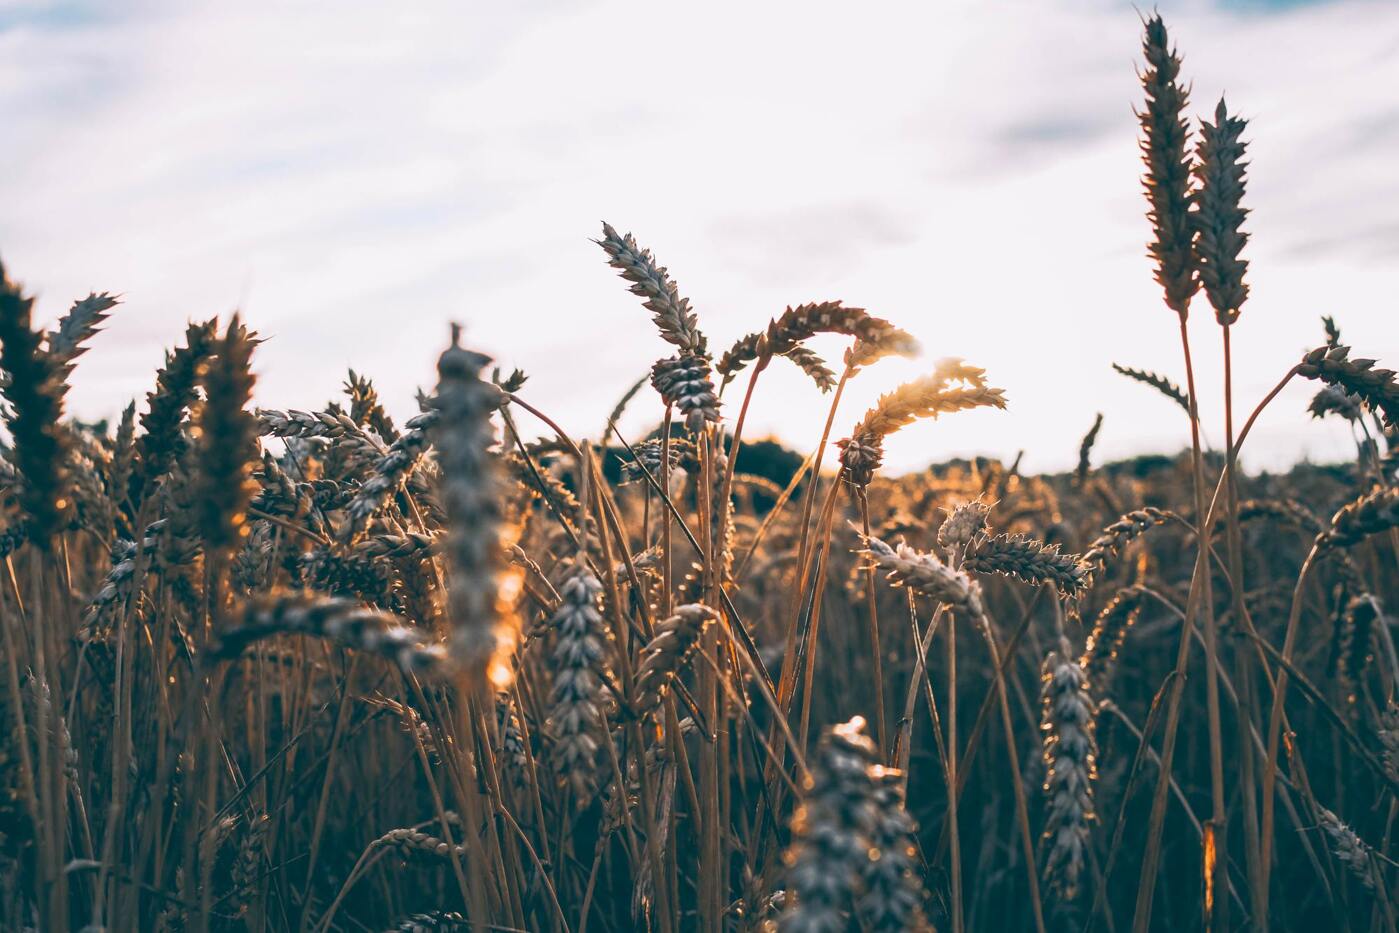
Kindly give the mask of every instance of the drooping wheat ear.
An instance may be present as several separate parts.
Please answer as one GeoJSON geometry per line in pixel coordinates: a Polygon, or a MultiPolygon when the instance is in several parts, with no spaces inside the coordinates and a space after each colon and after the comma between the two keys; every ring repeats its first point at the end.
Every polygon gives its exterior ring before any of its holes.
{"type": "Polygon", "coordinates": [[[720,403],[711,378],[708,360],[700,355],[688,353],[658,361],[652,368],[651,383],[667,404],[675,406],[691,431],[698,434],[704,427],[706,422],[716,424],[720,421],[719,409],[720,403]]]}
{"type": "Polygon", "coordinates": [[[553,676],[547,731],[554,744],[559,771],[575,790],[580,806],[588,802],[595,767],[601,723],[599,670],[603,667],[607,635],[600,605],[601,583],[580,559],[559,587],[561,601],[550,621],[554,638],[551,656],[553,676]]]}
{"type": "Polygon", "coordinates": [[[811,933],[858,928],[851,915],[857,900],[866,894],[865,880],[874,847],[872,839],[875,817],[873,770],[879,759],[872,741],[863,734],[864,718],[856,717],[846,723],[827,728],[820,739],[806,791],[791,820],[792,842],[784,854],[786,881],[784,907],[776,928],[783,933],[811,933]]]}
{"type": "Polygon", "coordinates": [[[298,582],[303,587],[320,591],[336,596],[351,596],[378,607],[393,610],[401,608],[394,601],[393,568],[384,561],[371,558],[359,553],[338,553],[324,547],[316,547],[301,554],[297,560],[298,582]]]}
{"type": "Polygon", "coordinates": [[[1333,317],[1328,315],[1323,315],[1322,321],[1326,337],[1326,345],[1334,347],[1340,343],[1341,332],[1333,317]]]}
{"type": "Polygon", "coordinates": [[[1319,389],[1307,408],[1313,418],[1320,419],[1333,414],[1353,423],[1363,415],[1362,400],[1337,386],[1328,385],[1319,389]]]}
{"type": "Polygon", "coordinates": [[[452,572],[449,584],[449,607],[453,626],[452,653],[473,683],[485,676],[497,687],[503,687],[511,678],[510,658],[519,636],[519,623],[513,604],[519,582],[519,573],[506,566],[501,540],[502,490],[491,415],[499,403],[500,390],[479,378],[490,358],[464,349],[459,345],[460,329],[453,326],[452,344],[438,360],[439,379],[436,404],[441,417],[436,434],[444,506],[448,522],[447,558],[452,572]]]}
{"type": "Polygon", "coordinates": [[[1150,529],[1171,520],[1176,517],[1171,511],[1148,506],[1127,513],[1104,529],[1098,538],[1094,540],[1081,556],[1080,561],[1086,572],[1087,582],[1091,583],[1096,576],[1133,541],[1150,529]]]}
{"type": "Polygon", "coordinates": [[[1347,504],[1335,513],[1328,528],[1316,537],[1316,547],[1320,550],[1331,548],[1347,548],[1359,543],[1370,535],[1381,533],[1399,525],[1399,487],[1380,488],[1347,504]]]}
{"type": "Polygon", "coordinates": [[[610,265],[619,270],[622,277],[632,283],[630,290],[643,299],[643,306],[653,313],[653,319],[663,338],[690,355],[707,356],[707,341],[697,328],[697,318],[687,299],[680,296],[676,285],[670,278],[667,269],[657,265],[650,251],[639,247],[631,233],[621,237],[610,224],[604,223],[602,239],[594,241],[608,253],[610,265]]]}
{"type": "MultiPolygon", "coordinates": [[[[408,481],[410,475],[429,447],[429,437],[436,428],[441,417],[440,410],[433,409],[421,413],[407,421],[403,432],[373,466],[370,476],[364,482],[346,507],[346,520],[339,530],[338,536],[342,542],[352,541],[364,532],[370,521],[408,481]]],[[[499,396],[492,394],[492,400],[499,396]]],[[[492,386],[491,393],[497,392],[492,386]]]]}
{"type": "Polygon", "coordinates": [[[147,394],[148,411],[139,418],[143,433],[136,442],[138,468],[133,475],[130,496],[133,508],[137,507],[160,480],[164,478],[185,448],[182,424],[187,411],[197,399],[197,391],[203,369],[213,349],[216,335],[216,320],[187,325],[184,345],[166,352],[164,366],[158,371],[154,390],[147,394]]]}
{"type": "Polygon", "coordinates": [[[823,394],[832,390],[837,385],[836,373],[826,365],[824,359],[814,352],[804,347],[798,346],[781,355],[797,366],[815,382],[818,388],[823,394]]]}
{"type": "Polygon", "coordinates": [[[1248,262],[1239,257],[1250,236],[1241,227],[1249,211],[1241,206],[1246,184],[1246,164],[1243,159],[1247,144],[1240,139],[1247,121],[1228,115],[1225,100],[1221,98],[1216,108],[1214,124],[1202,120],[1194,170],[1198,185],[1195,200],[1196,210],[1193,216],[1198,234],[1196,245],[1200,281],[1222,327],[1235,322],[1250,291],[1245,279],[1248,262]]]}
{"type": "Polygon", "coordinates": [[[1000,534],[993,537],[982,537],[968,553],[964,565],[967,570],[983,574],[1001,574],[1032,584],[1053,583],[1066,595],[1077,595],[1087,586],[1088,573],[1077,555],[1061,553],[1058,543],[1049,545],[1023,534],[1000,534]]]}
{"type": "Polygon", "coordinates": [[[936,417],[946,413],[983,407],[1005,408],[1004,391],[985,385],[984,370],[965,364],[962,360],[949,358],[939,362],[931,375],[904,384],[882,396],[853,429],[850,437],[837,442],[841,450],[841,462],[850,482],[860,486],[867,486],[882,461],[884,438],[919,418],[936,417]]]}
{"type": "Polygon", "coordinates": [[[336,439],[349,435],[362,434],[362,426],[350,416],[341,411],[308,412],[292,409],[284,411],[258,408],[255,414],[262,434],[286,438],[323,438],[336,439]]]}
{"type": "Polygon", "coordinates": [[[926,898],[914,841],[918,827],[905,806],[904,781],[902,771],[875,764],[869,769],[874,786],[871,860],[863,867],[863,893],[857,904],[857,912],[864,928],[879,933],[901,933],[905,931],[932,931],[922,907],[926,898]]]}
{"type": "Polygon", "coordinates": [[[937,540],[939,545],[949,550],[965,549],[984,528],[991,509],[990,505],[978,498],[960,504],[951,512],[938,529],[937,540]]]}
{"type": "Polygon", "coordinates": [[[211,359],[202,379],[207,398],[199,413],[197,451],[198,475],[195,500],[198,511],[198,525],[209,551],[222,552],[237,544],[245,531],[246,509],[257,489],[251,478],[254,463],[258,458],[258,421],[246,408],[255,379],[250,370],[251,357],[256,341],[241,324],[236,313],[230,321],[223,337],[215,342],[211,359]]]}
{"type": "Polygon", "coordinates": [[[1327,838],[1333,854],[1359,881],[1368,890],[1383,890],[1383,876],[1374,849],[1360,838],[1349,825],[1340,820],[1335,813],[1324,807],[1318,807],[1319,823],[1327,838]]]}
{"type": "Polygon", "coordinates": [[[300,593],[280,593],[256,598],[247,604],[237,625],[220,633],[210,652],[213,659],[232,659],[259,640],[281,634],[301,634],[332,641],[352,649],[381,656],[399,665],[404,671],[426,675],[443,675],[448,669],[447,655],[443,646],[425,641],[422,632],[409,627],[398,616],[365,608],[355,600],[300,593]]]}
{"type": "Polygon", "coordinates": [[[1119,590],[1097,616],[1090,631],[1079,663],[1088,681],[1101,687],[1105,684],[1128,634],[1138,621],[1143,607],[1144,593],[1140,586],[1134,585],[1119,590]]]}
{"type": "Polygon", "coordinates": [[[41,334],[31,327],[33,298],[24,295],[19,285],[11,281],[0,264],[0,367],[8,377],[1,390],[8,405],[6,420],[11,439],[13,460],[22,481],[18,496],[30,540],[45,548],[54,534],[63,527],[71,507],[70,484],[66,461],[71,439],[61,424],[65,387],[63,364],[41,347],[41,334]]]}
{"type": "Polygon", "coordinates": [[[1247,522],[1259,519],[1267,519],[1291,526],[1309,534],[1319,533],[1323,528],[1323,524],[1311,509],[1298,500],[1289,498],[1279,499],[1248,499],[1239,503],[1238,516],[1240,522],[1247,522]]]}
{"type": "Polygon", "coordinates": [[[1190,402],[1188,394],[1176,384],[1165,377],[1154,372],[1122,366],[1113,362],[1112,367],[1116,372],[1129,378],[1152,387],[1173,401],[1188,414],[1190,410],[1190,402]]]}
{"type": "Polygon", "coordinates": [[[1375,359],[1349,359],[1350,349],[1343,345],[1319,347],[1307,353],[1297,368],[1298,374],[1336,386],[1361,399],[1374,410],[1382,414],[1386,425],[1392,428],[1399,427],[1399,384],[1392,369],[1375,368],[1375,359]]]}
{"type": "Polygon", "coordinates": [[[374,385],[369,379],[358,374],[351,368],[344,388],[351,401],[350,417],[358,424],[366,426],[373,430],[388,443],[397,438],[397,430],[381,403],[374,385]]]}
{"type": "Polygon", "coordinates": [[[1189,132],[1184,115],[1189,92],[1178,83],[1181,60],[1170,45],[1166,27],[1158,14],[1147,20],[1143,45],[1147,67],[1141,76],[1147,104],[1138,116],[1143,135],[1140,144],[1147,170],[1143,181],[1150,208],[1148,214],[1154,232],[1148,250],[1156,265],[1155,278],[1164,290],[1166,304],[1184,319],[1188,314],[1190,301],[1199,286],[1194,245],[1195,232],[1190,213],[1191,195],[1191,163],[1187,151],[1189,132]]]}
{"type": "Polygon", "coordinates": [[[636,713],[642,716],[656,711],[706,627],[719,619],[716,611],[699,603],[678,606],[669,618],[657,623],[654,636],[642,651],[636,676],[636,713]]]}
{"type": "Polygon", "coordinates": [[[1377,733],[1382,749],[1382,759],[1386,774],[1391,781],[1399,784],[1399,704],[1391,698],[1387,703],[1385,711],[1382,713],[1377,733]]]}
{"type": "Polygon", "coordinates": [[[957,609],[979,624],[984,624],[985,617],[979,584],[965,573],[947,566],[936,555],[917,551],[901,542],[894,548],[874,536],[866,538],[862,537],[865,547],[857,552],[885,576],[891,586],[906,587],[957,609]]]}
{"type": "Polygon", "coordinates": [[[1079,457],[1075,475],[1076,482],[1079,487],[1083,487],[1086,483],[1091,469],[1090,456],[1103,422],[1103,413],[1097,413],[1093,424],[1082,440],[1079,449],[1079,457]]]}
{"type": "Polygon", "coordinates": [[[1074,659],[1068,641],[1061,637],[1057,650],[1048,653],[1042,669],[1042,708],[1043,756],[1045,768],[1046,819],[1043,838],[1046,848],[1044,880],[1064,903],[1075,899],[1086,862],[1092,824],[1096,819],[1093,790],[1096,774],[1095,714],[1084,671],[1074,659]]]}
{"type": "Polygon", "coordinates": [[[836,333],[854,337],[862,343],[871,345],[904,346],[910,352],[917,346],[913,338],[887,321],[871,316],[864,309],[844,306],[839,300],[787,307],[783,314],[771,321],[766,332],[756,332],[739,339],[721,358],[716,368],[725,385],[752,361],[767,357],[786,356],[808,373],[824,393],[835,386],[835,376],[820,359],[799,345],[819,333],[836,333]]]}
{"type": "Polygon", "coordinates": [[[1357,691],[1371,660],[1371,651],[1377,627],[1376,623],[1385,624],[1379,603],[1374,594],[1362,593],[1348,600],[1341,615],[1336,677],[1343,689],[1345,705],[1353,708],[1358,700],[1357,691]]]}
{"type": "Polygon", "coordinates": [[[408,531],[401,534],[386,534],[374,535],[362,540],[355,545],[353,554],[367,558],[385,558],[403,560],[425,560],[442,551],[443,541],[441,533],[432,533],[408,531]]]}
{"type": "Polygon", "coordinates": [[[889,356],[914,357],[922,350],[917,341],[900,329],[891,327],[889,331],[872,338],[859,340],[843,354],[843,361],[853,375],[861,369],[889,356]]]}
{"type": "Polygon", "coordinates": [[[407,827],[392,830],[375,839],[371,844],[371,848],[392,848],[405,855],[414,854],[446,858],[454,854],[459,858],[467,856],[467,846],[463,844],[449,844],[446,840],[416,828],[407,827]]]}

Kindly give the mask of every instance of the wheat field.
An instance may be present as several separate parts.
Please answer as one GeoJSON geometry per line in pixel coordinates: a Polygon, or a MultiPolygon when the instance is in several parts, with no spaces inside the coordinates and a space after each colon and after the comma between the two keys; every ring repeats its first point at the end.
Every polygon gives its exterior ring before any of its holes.
{"type": "Polygon", "coordinates": [[[65,416],[64,395],[117,298],[92,293],[46,332],[9,268],[0,285],[0,359],[6,439],[0,466],[0,683],[0,929],[17,931],[750,930],[1394,930],[1399,876],[1392,853],[1399,806],[1399,667],[1390,614],[1399,601],[1399,386],[1393,372],[1349,349],[1335,320],[1319,321],[1316,342],[1263,398],[1233,398],[1230,328],[1248,308],[1246,124],[1221,101],[1196,113],[1165,25],[1156,15],[1144,21],[1139,112],[1150,271],[1180,332],[1180,377],[1113,365],[1180,428],[1184,452],[1101,464],[1093,451],[1103,416],[1066,400],[1065,432],[1086,431],[1074,472],[1026,476],[1017,462],[953,459],[902,477],[881,469],[885,440],[914,421],[1015,404],[996,384],[995,341],[889,390],[863,415],[840,407],[850,380],[879,381],[881,359],[921,353],[899,326],[840,300],[795,305],[720,352],[669,272],[630,234],[604,224],[595,244],[653,321],[663,357],[585,439],[561,430],[522,372],[504,372],[452,330],[414,418],[395,424],[368,378],[350,371],[341,395],[316,412],[252,407],[259,336],[239,315],[189,324],[154,377],[152,390],[111,425],[65,416]],[[1255,420],[1289,383],[1316,388],[1307,418],[1343,419],[1356,438],[1355,461],[1252,476],[1237,465],[1255,420]],[[811,452],[744,435],[745,416],[768,367],[796,365],[812,380],[809,403],[827,413],[822,441],[811,452]],[[1223,345],[1224,421],[1201,424],[1190,347],[1223,345]],[[832,333],[848,340],[842,359],[826,362],[806,342],[832,333]],[[628,438],[618,420],[644,408],[655,430],[628,438]]]}

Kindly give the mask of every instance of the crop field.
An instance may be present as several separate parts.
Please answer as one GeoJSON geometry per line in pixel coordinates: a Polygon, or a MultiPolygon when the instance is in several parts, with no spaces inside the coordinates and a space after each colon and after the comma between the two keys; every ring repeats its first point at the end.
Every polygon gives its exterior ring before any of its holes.
{"type": "MultiPolygon", "coordinates": [[[[1122,388],[1179,425],[1182,452],[1103,463],[1091,399],[1062,401],[1065,437],[1082,440],[1076,471],[1028,476],[1017,461],[952,458],[903,476],[883,468],[885,440],[914,422],[1016,405],[997,384],[997,334],[887,391],[863,414],[840,404],[850,382],[879,383],[881,359],[922,353],[901,326],[839,299],[791,306],[744,337],[711,341],[700,309],[638,237],[606,223],[597,234],[599,276],[612,274],[662,357],[586,438],[560,428],[524,373],[505,371],[452,328],[413,418],[392,419],[369,378],[351,370],[340,394],[316,412],[255,406],[258,325],[239,315],[188,324],[141,398],[110,423],[86,423],[65,413],[65,394],[119,299],[92,293],[47,330],[12,267],[0,278],[0,658],[0,929],[19,931],[512,931],[1295,930],[1395,930],[1399,884],[1399,659],[1392,632],[1399,584],[1399,382],[1318,309],[1315,345],[1262,398],[1233,393],[1230,327],[1248,313],[1247,126],[1224,101],[1196,102],[1161,18],[1143,21],[1139,111],[1147,258],[1163,304],[1133,312],[1179,322],[1180,367],[1169,375],[1131,368],[1133,347],[1121,347],[1122,388]],[[1356,438],[1353,461],[1253,474],[1238,466],[1257,416],[1288,386],[1309,382],[1316,396],[1295,419],[1341,419],[1356,438]],[[745,418],[769,368],[798,366],[826,431],[811,451],[745,433],[745,418]],[[1191,347],[1222,347],[1223,420],[1201,424],[1191,347]],[[807,342],[834,333],[847,341],[840,359],[822,360],[807,342]],[[651,431],[628,437],[617,425],[644,409],[651,431]]],[[[593,378],[584,340],[573,377],[593,378]]]]}

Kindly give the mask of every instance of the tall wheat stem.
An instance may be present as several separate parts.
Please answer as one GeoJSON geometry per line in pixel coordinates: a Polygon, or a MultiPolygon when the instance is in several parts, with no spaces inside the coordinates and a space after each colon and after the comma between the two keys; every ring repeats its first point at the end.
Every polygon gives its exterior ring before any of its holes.
{"type": "MultiPolygon", "coordinates": [[[[1151,907],[1156,885],[1165,814],[1190,650],[1190,630],[1197,612],[1203,611],[1205,620],[1207,709],[1210,752],[1213,817],[1220,838],[1227,838],[1224,829],[1225,809],[1222,764],[1223,757],[1218,694],[1218,667],[1209,557],[1209,535],[1212,523],[1207,520],[1196,386],[1185,315],[1179,317],[1189,396],[1195,500],[1197,519],[1197,559],[1176,664],[1176,675],[1168,702],[1167,720],[1161,757],[1161,770],[1156,784],[1139,884],[1133,925],[1135,933],[1146,933],[1150,923],[1151,907]]],[[[1227,858],[1218,861],[1227,865],[1227,858]]]]}
{"type": "MultiPolygon", "coordinates": [[[[1252,911],[1256,918],[1265,912],[1260,862],[1255,759],[1250,734],[1254,721],[1254,690],[1251,653],[1235,645],[1235,682],[1238,706],[1237,716],[1241,801],[1243,812],[1246,862],[1252,911]]],[[[1251,626],[1251,622],[1246,622],[1247,609],[1244,602],[1245,587],[1241,538],[1238,516],[1238,487],[1234,464],[1236,454],[1234,437],[1231,327],[1227,320],[1222,327],[1226,445],[1226,538],[1233,612],[1236,627],[1251,626]]],[[[1217,881],[1214,891],[1222,890],[1217,881]]]]}
{"type": "MultiPolygon", "coordinates": [[[[866,602],[868,633],[873,667],[872,671],[874,691],[877,745],[882,760],[886,760],[890,750],[885,711],[884,694],[885,690],[882,663],[882,654],[875,587],[876,575],[873,565],[865,569],[866,602]]],[[[853,486],[854,494],[859,508],[863,534],[867,539],[871,533],[868,498],[865,487],[853,486]]]]}
{"type": "Polygon", "coordinates": [[[1318,546],[1313,545],[1300,569],[1293,593],[1281,655],[1274,688],[1267,735],[1262,783],[1262,814],[1260,830],[1260,883],[1262,887],[1262,901],[1258,919],[1261,928],[1266,929],[1269,909],[1269,885],[1273,844],[1275,800],[1275,790],[1278,768],[1278,752],[1289,677],[1289,666],[1292,661],[1301,614],[1302,594],[1310,572],[1319,556],[1318,546]]]}
{"type": "Polygon", "coordinates": [[[950,828],[950,862],[952,913],[952,924],[954,933],[961,933],[964,929],[962,894],[962,872],[958,812],[958,795],[955,790],[958,783],[957,754],[957,675],[955,611],[949,611],[947,615],[947,674],[948,686],[946,726],[946,751],[949,789],[947,821],[950,828]]]}

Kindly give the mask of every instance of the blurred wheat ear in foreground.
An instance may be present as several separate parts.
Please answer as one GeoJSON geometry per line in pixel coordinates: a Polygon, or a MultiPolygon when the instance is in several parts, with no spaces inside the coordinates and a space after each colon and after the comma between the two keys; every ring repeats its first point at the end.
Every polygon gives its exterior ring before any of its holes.
{"type": "MultiPolygon", "coordinates": [[[[1028,477],[1016,463],[955,458],[903,477],[883,469],[886,440],[918,420],[979,418],[989,427],[1014,399],[996,386],[996,343],[926,365],[925,375],[886,390],[863,416],[841,406],[851,380],[880,380],[879,361],[920,352],[907,331],[835,298],[790,306],[713,356],[696,306],[638,238],[604,223],[597,245],[657,326],[656,359],[591,439],[565,434],[519,369],[506,375],[452,328],[414,416],[396,422],[367,376],[350,371],[341,396],[315,411],[252,409],[260,339],[237,315],[187,326],[146,394],[110,426],[65,415],[66,390],[117,299],[91,293],[47,332],[34,321],[30,294],[0,266],[0,558],[0,929],[20,931],[739,930],[1394,930],[1399,880],[1399,657],[1392,632],[1399,599],[1399,387],[1394,372],[1350,349],[1336,320],[1263,398],[1234,399],[1231,335],[1248,301],[1247,123],[1221,100],[1201,119],[1191,111],[1182,61],[1158,15],[1144,22],[1141,121],[1148,259],[1169,314],[1142,308],[1143,324],[1181,337],[1176,374],[1112,366],[1158,394],[1159,417],[1179,419],[1181,454],[1102,462],[1114,424],[1089,409],[1065,412],[1062,457],[1079,456],[1073,472],[1028,477]],[[1307,414],[1344,421],[1357,440],[1355,462],[1254,477],[1237,467],[1254,422],[1289,383],[1317,382],[1307,414]],[[777,356],[803,370],[825,427],[817,449],[797,452],[743,432],[752,401],[777,356]],[[1223,352],[1223,423],[1202,424],[1193,346],[1219,338],[1223,352]],[[631,437],[617,427],[629,406],[654,428],[631,437]]],[[[605,378],[580,357],[578,379],[605,378]]]]}

